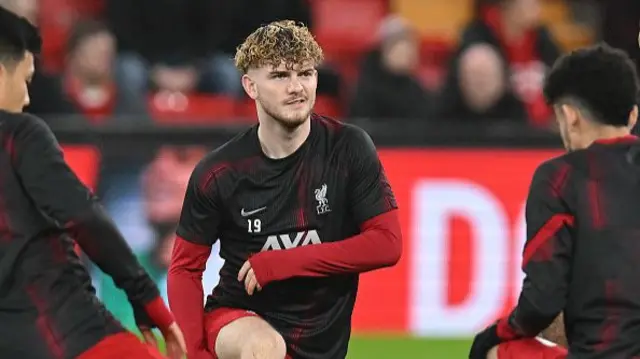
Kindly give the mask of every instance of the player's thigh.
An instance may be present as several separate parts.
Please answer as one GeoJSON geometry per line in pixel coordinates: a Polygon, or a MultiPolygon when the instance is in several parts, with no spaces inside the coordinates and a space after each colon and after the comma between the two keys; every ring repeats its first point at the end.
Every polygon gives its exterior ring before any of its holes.
{"type": "Polygon", "coordinates": [[[524,339],[511,341],[500,344],[497,348],[497,350],[492,350],[493,353],[490,352],[488,358],[493,359],[565,359],[567,356],[567,350],[564,348],[546,340],[541,338],[530,338],[528,339],[524,339]]]}
{"type": "Polygon", "coordinates": [[[158,350],[140,341],[137,337],[128,332],[110,335],[106,337],[91,348],[80,355],[77,359],[109,359],[113,358],[122,359],[166,359],[160,354],[158,350]]]}
{"type": "Polygon", "coordinates": [[[258,351],[273,353],[277,357],[284,357],[286,353],[286,345],[282,336],[268,323],[254,312],[240,309],[230,308],[219,308],[206,315],[205,322],[205,329],[207,333],[208,350],[215,355],[219,359],[231,359],[240,358],[243,352],[254,349],[258,351]]]}

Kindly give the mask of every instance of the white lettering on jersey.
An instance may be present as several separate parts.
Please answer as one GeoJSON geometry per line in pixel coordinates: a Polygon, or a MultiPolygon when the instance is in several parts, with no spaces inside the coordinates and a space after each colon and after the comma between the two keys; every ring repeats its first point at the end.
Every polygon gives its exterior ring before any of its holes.
{"type": "Polygon", "coordinates": [[[274,250],[289,249],[301,246],[305,246],[311,244],[320,244],[322,243],[316,230],[311,230],[309,231],[304,231],[291,234],[280,234],[268,236],[266,241],[261,251],[274,250]]]}

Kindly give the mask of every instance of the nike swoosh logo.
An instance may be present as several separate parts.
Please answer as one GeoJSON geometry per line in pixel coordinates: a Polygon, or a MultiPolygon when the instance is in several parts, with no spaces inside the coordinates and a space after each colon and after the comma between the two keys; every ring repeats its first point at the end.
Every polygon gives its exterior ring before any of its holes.
{"type": "Polygon", "coordinates": [[[267,207],[265,206],[260,208],[259,208],[249,211],[245,211],[245,210],[243,207],[241,210],[241,216],[246,217],[247,217],[260,212],[266,209],[267,207]]]}

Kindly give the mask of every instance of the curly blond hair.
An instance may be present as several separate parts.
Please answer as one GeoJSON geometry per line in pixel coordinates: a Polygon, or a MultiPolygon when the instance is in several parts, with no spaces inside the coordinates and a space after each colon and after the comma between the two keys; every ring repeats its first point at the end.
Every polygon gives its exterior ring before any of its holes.
{"type": "Polygon", "coordinates": [[[283,63],[290,69],[305,62],[310,62],[315,66],[319,65],[324,59],[322,50],[307,27],[291,20],[273,22],[259,28],[247,37],[243,44],[238,47],[235,56],[235,66],[245,75],[249,69],[261,67],[267,65],[276,67],[283,63]]]}

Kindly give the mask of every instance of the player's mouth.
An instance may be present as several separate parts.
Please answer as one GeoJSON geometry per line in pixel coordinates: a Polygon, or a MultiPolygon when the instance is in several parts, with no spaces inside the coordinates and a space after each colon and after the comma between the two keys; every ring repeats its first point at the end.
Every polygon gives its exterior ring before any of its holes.
{"type": "Polygon", "coordinates": [[[297,99],[295,100],[286,102],[286,105],[292,105],[294,106],[304,104],[306,101],[306,99],[297,99]]]}

